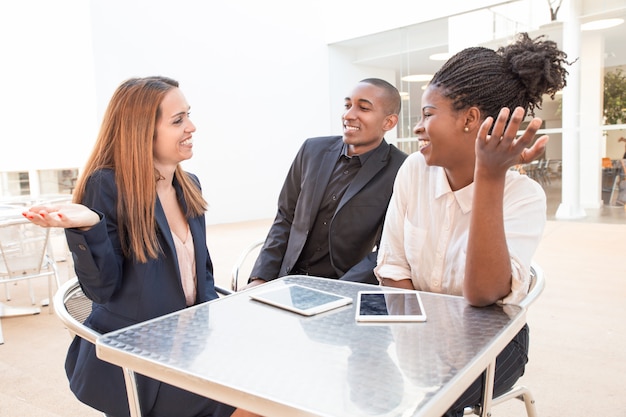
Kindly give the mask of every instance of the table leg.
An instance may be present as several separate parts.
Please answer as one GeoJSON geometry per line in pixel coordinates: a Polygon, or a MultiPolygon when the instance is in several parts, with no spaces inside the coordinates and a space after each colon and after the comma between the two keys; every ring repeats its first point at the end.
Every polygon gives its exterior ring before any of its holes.
{"type": "Polygon", "coordinates": [[[491,417],[491,410],[493,395],[494,384],[495,370],[495,359],[488,366],[485,372],[485,379],[481,412],[481,417],[491,417]]]}
{"type": "Polygon", "coordinates": [[[136,380],[134,371],[130,369],[126,368],[122,368],[123,370],[124,377],[127,390],[127,395],[129,404],[130,412],[130,417],[142,417],[141,407],[139,401],[136,380]]]}

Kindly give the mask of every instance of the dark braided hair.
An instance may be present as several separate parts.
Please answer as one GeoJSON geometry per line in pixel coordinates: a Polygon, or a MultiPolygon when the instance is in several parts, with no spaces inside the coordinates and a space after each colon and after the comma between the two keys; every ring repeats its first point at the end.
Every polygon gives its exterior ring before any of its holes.
{"type": "Polygon", "coordinates": [[[502,107],[507,107],[512,110],[516,107],[521,107],[534,116],[534,110],[541,108],[543,94],[548,94],[553,99],[556,92],[565,87],[567,71],[563,64],[569,64],[566,53],[558,49],[555,42],[548,40],[542,40],[542,36],[532,40],[527,33],[520,33],[514,43],[500,48],[496,51],[482,47],[470,47],[459,52],[449,59],[433,77],[429,85],[439,88],[441,93],[452,101],[454,109],[459,110],[474,106],[478,107],[485,118],[491,116],[495,119],[502,107]]]}

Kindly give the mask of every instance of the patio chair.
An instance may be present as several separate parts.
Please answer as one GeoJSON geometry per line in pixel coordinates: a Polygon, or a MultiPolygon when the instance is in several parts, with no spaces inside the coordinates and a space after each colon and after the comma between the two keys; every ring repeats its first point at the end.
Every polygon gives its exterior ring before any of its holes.
{"type": "Polygon", "coordinates": [[[551,183],[550,174],[549,169],[550,159],[543,159],[545,160],[540,161],[538,169],[540,169],[539,170],[538,174],[540,179],[540,183],[545,186],[546,185],[550,185],[551,183]]]}
{"type": "MultiPolygon", "coordinates": [[[[252,265],[256,258],[265,240],[258,240],[246,248],[240,255],[232,269],[231,280],[231,290],[237,292],[239,287],[239,276],[242,269],[252,269],[252,265]],[[255,255],[254,257],[251,255],[255,255]]],[[[245,276],[246,280],[247,280],[248,276],[245,276]]]]}
{"type": "MultiPolygon", "coordinates": [[[[523,385],[515,385],[506,392],[492,399],[491,406],[495,406],[511,399],[517,399],[523,401],[525,405],[528,417],[537,417],[534,398],[528,388],[523,385]]],[[[529,291],[527,295],[519,304],[522,308],[528,308],[538,297],[542,292],[545,286],[545,277],[543,271],[539,265],[531,263],[531,279],[529,291]]],[[[474,407],[467,407],[464,412],[464,415],[483,415],[481,405],[474,407]]]]}
{"type": "MultiPolygon", "coordinates": [[[[6,298],[10,300],[7,284],[28,279],[31,304],[35,305],[35,298],[32,286],[30,284],[30,280],[42,277],[48,277],[48,303],[52,300],[53,292],[53,277],[57,288],[60,284],[59,275],[55,261],[47,252],[50,229],[41,227],[27,221],[19,219],[0,223],[0,283],[5,284],[6,298]]],[[[16,307],[0,304],[0,318],[23,315],[40,314],[40,309],[36,307],[16,307]]],[[[0,322],[0,344],[4,343],[0,322]]],[[[48,312],[52,314],[52,308],[48,312]]]]}
{"type": "MultiPolygon", "coordinates": [[[[63,284],[55,294],[53,303],[55,312],[61,321],[67,328],[72,337],[76,336],[80,337],[93,344],[96,344],[96,340],[101,334],[88,327],[83,324],[91,312],[92,308],[92,301],[85,296],[76,277],[74,277],[63,284]]],[[[138,417],[142,415],[139,404],[136,381],[134,371],[122,367],[124,375],[131,414],[131,417],[138,417]]],[[[217,292],[224,295],[230,294],[230,291],[216,287],[217,292]]]]}
{"type": "MultiPolygon", "coordinates": [[[[67,328],[72,337],[78,336],[94,344],[101,334],[82,324],[91,313],[92,305],[92,301],[87,298],[80,287],[77,278],[72,278],[63,284],[57,291],[54,297],[53,306],[58,317],[67,328]]],[[[138,398],[136,381],[134,372],[128,369],[122,368],[126,385],[131,417],[141,417],[141,412],[139,402],[135,400],[138,398]]]]}

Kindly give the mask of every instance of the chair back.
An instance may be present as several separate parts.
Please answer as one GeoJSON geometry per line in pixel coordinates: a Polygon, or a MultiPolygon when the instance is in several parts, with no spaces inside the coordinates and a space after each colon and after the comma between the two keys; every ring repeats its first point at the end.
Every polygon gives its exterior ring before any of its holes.
{"type": "Polygon", "coordinates": [[[44,266],[44,259],[47,247],[49,234],[50,229],[41,227],[29,222],[21,221],[5,222],[0,224],[0,249],[2,260],[3,271],[9,279],[15,278],[20,279],[26,278],[27,276],[39,274],[44,266]]]}
{"type": "Polygon", "coordinates": [[[521,307],[528,308],[539,296],[543,291],[545,287],[545,278],[544,273],[541,267],[532,261],[530,271],[531,272],[529,290],[527,295],[519,304],[521,307]]]}
{"type": "Polygon", "coordinates": [[[66,327],[72,336],[76,335],[94,344],[100,335],[99,333],[89,328],[83,324],[91,312],[92,308],[92,301],[86,297],[79,285],[77,278],[72,278],[63,284],[57,291],[54,297],[54,304],[55,313],[66,327]]]}
{"type": "Polygon", "coordinates": [[[239,277],[243,269],[246,271],[245,277],[246,283],[249,276],[248,271],[251,271],[257,256],[265,240],[258,240],[250,245],[242,251],[234,266],[233,267],[231,277],[231,290],[236,292],[239,288],[239,277]]]}
{"type": "MultiPolygon", "coordinates": [[[[517,399],[523,401],[525,405],[528,417],[537,417],[534,398],[528,388],[521,384],[517,384],[498,396],[494,396],[491,402],[491,406],[495,406],[511,399],[517,399]]],[[[527,296],[519,303],[520,307],[527,308],[536,300],[543,291],[545,286],[545,277],[542,268],[534,262],[531,262],[530,273],[531,280],[527,296]]],[[[463,415],[491,415],[491,410],[483,410],[480,404],[473,407],[465,407],[463,415]]]]}
{"type": "MultiPolygon", "coordinates": [[[[76,277],[74,277],[63,284],[57,291],[54,297],[54,302],[55,312],[67,328],[72,337],[77,336],[95,345],[98,337],[102,335],[83,324],[91,312],[93,305],[92,301],[85,296],[76,277]]],[[[138,417],[142,416],[140,404],[138,398],[138,393],[135,375],[131,369],[126,368],[122,368],[126,387],[127,398],[129,403],[131,417],[138,417]]]]}

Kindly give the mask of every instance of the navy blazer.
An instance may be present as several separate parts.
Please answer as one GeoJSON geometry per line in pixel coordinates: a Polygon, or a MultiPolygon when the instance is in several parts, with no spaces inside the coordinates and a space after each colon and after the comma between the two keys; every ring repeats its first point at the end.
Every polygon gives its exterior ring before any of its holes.
{"type": "MultiPolygon", "coordinates": [[[[123,256],[117,222],[117,204],[118,196],[113,170],[103,169],[92,174],[88,181],[82,203],[100,214],[102,221],[86,232],[75,229],[66,229],[66,236],[73,258],[79,282],[86,296],[93,300],[93,310],[84,324],[102,334],[182,309],[186,306],[174,243],[163,209],[157,197],[155,208],[158,241],[162,251],[158,258],[141,263],[123,256]]],[[[119,416],[129,415],[124,379],[120,368],[96,358],[94,345],[77,337],[70,346],[66,360],[66,370],[71,389],[81,401],[108,414],[119,416]]],[[[217,298],[214,286],[213,268],[206,244],[206,230],[204,216],[187,218],[195,249],[197,285],[197,303],[217,298]]],[[[137,375],[142,410],[149,412],[153,407],[161,382],[137,375]]],[[[175,178],[174,185],[185,212],[186,205],[182,197],[182,189],[175,178]]],[[[194,181],[200,186],[196,177],[189,174],[194,181]]]]}
{"type": "MultiPolygon", "coordinates": [[[[329,226],[329,247],[331,263],[340,279],[377,284],[373,269],[376,265],[376,250],[379,243],[386,211],[390,200],[397,171],[406,158],[406,154],[383,140],[362,166],[340,201],[329,226]]],[[[306,242],[307,237],[316,217],[332,172],[341,152],[343,141],[341,136],[308,138],[298,152],[290,168],[279,197],[277,214],[250,276],[269,280],[291,274],[306,242]]]]}

